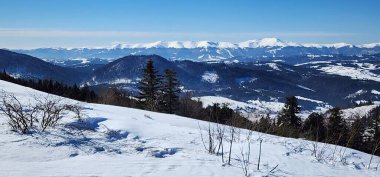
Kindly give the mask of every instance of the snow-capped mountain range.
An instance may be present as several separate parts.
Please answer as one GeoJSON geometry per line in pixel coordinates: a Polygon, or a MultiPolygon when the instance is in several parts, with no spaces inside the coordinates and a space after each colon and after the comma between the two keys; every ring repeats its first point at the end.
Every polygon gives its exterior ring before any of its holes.
{"type": "Polygon", "coordinates": [[[303,45],[291,42],[285,42],[276,38],[266,38],[258,40],[250,40],[243,42],[238,43],[224,42],[199,41],[158,41],[150,43],[129,44],[123,43],[117,43],[108,49],[113,49],[118,48],[122,49],[127,48],[185,48],[189,49],[198,48],[213,48],[226,49],[249,48],[271,47],[275,47],[298,46],[303,46],[303,45]]]}
{"type": "Polygon", "coordinates": [[[284,41],[276,38],[264,38],[257,40],[250,40],[238,43],[224,42],[200,41],[158,41],[150,43],[142,43],[132,44],[119,42],[115,42],[111,47],[83,47],[83,49],[105,49],[103,48],[112,49],[130,49],[141,48],[139,49],[148,48],[174,48],[179,49],[184,48],[188,49],[199,48],[209,48],[230,49],[234,49],[241,48],[239,49],[250,48],[260,48],[283,47],[296,47],[319,48],[338,48],[347,47],[368,48],[372,48],[379,47],[380,43],[375,43],[356,45],[345,43],[322,44],[318,44],[308,43],[304,44],[284,41]]]}
{"type": "Polygon", "coordinates": [[[156,54],[164,57],[170,60],[185,60],[215,62],[225,61],[230,59],[240,61],[261,61],[277,59],[283,57],[314,55],[341,55],[350,56],[380,53],[380,43],[356,45],[344,43],[328,44],[302,44],[284,41],[274,38],[265,38],[258,40],[250,40],[238,43],[201,41],[159,41],[151,43],[132,44],[122,43],[114,43],[114,45],[106,47],[61,48],[43,48],[27,50],[13,50],[13,51],[30,55],[47,60],[63,60],[81,58],[85,58],[89,59],[96,58],[113,60],[119,58],[129,55],[147,55],[156,54]]]}

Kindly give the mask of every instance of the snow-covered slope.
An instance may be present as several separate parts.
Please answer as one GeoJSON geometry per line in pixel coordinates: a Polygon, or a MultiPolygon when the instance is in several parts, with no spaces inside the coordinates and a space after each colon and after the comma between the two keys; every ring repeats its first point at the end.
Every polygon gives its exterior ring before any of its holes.
{"type": "MultiPolygon", "coordinates": [[[[115,106],[82,103],[88,116],[86,125],[88,129],[77,132],[68,128],[68,125],[75,125],[79,123],[66,116],[61,125],[54,130],[50,129],[45,133],[37,133],[30,135],[20,135],[8,129],[5,117],[1,114],[0,121],[0,176],[156,176],[229,176],[243,176],[238,157],[242,148],[246,149],[246,131],[240,129],[240,134],[233,147],[232,166],[222,165],[220,156],[210,155],[205,151],[201,142],[199,127],[206,127],[208,123],[183,117],[115,106]]],[[[328,158],[335,146],[326,146],[326,158],[318,160],[311,155],[311,142],[297,139],[283,138],[254,132],[251,145],[250,168],[249,173],[253,176],[370,176],[379,176],[380,172],[364,167],[369,163],[370,155],[349,149],[345,153],[346,162],[342,163],[336,156],[332,159],[328,158]],[[261,162],[261,170],[256,170],[258,155],[258,138],[263,138],[261,162]],[[276,166],[278,167],[271,171],[276,166]]],[[[25,102],[33,95],[44,95],[44,93],[6,82],[0,80],[0,88],[6,92],[12,93],[25,102]]],[[[377,163],[380,159],[376,156],[372,162],[377,163]]],[[[227,149],[227,142],[224,148],[227,149]]]]}
{"type": "Polygon", "coordinates": [[[250,120],[257,120],[263,116],[265,116],[268,114],[273,118],[280,112],[284,105],[283,103],[273,101],[271,102],[264,101],[258,100],[250,100],[246,102],[242,102],[223,97],[219,96],[203,96],[199,97],[194,97],[193,100],[198,100],[202,102],[204,107],[211,106],[216,103],[221,105],[226,103],[228,107],[234,110],[236,110],[243,114],[245,116],[250,120]]]}
{"type": "Polygon", "coordinates": [[[373,109],[379,106],[380,105],[376,104],[374,105],[366,105],[358,107],[345,109],[343,111],[343,117],[351,121],[359,117],[367,116],[368,113],[373,109]]]}
{"type": "MultiPolygon", "coordinates": [[[[246,102],[242,102],[219,96],[203,96],[199,97],[194,97],[193,100],[198,100],[202,102],[204,107],[210,106],[216,103],[221,105],[223,104],[227,104],[229,108],[239,111],[241,113],[250,120],[254,121],[259,119],[264,116],[268,115],[272,118],[275,118],[278,114],[284,107],[284,103],[280,102],[277,100],[267,101],[259,100],[249,100],[246,102]]],[[[332,108],[332,106],[322,101],[316,100],[311,99],[299,96],[295,96],[299,101],[308,102],[313,104],[314,106],[312,110],[303,110],[298,114],[301,118],[306,119],[311,112],[318,112],[322,113],[327,111],[328,109],[332,108]]]]}

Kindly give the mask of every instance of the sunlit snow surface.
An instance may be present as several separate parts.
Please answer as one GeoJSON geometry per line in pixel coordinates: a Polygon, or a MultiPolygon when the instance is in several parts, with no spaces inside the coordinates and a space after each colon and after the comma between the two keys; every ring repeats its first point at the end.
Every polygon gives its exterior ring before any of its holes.
{"type": "MultiPolygon", "coordinates": [[[[44,133],[37,133],[30,135],[20,135],[9,130],[4,116],[0,116],[0,176],[149,176],[153,177],[162,176],[175,176],[220,177],[243,176],[238,159],[242,147],[247,150],[246,141],[247,131],[240,130],[232,149],[232,166],[223,165],[220,156],[210,155],[206,152],[201,142],[199,127],[204,128],[208,123],[178,116],[163,114],[140,110],[106,105],[82,103],[88,116],[83,127],[80,132],[68,127],[82,127],[75,120],[71,120],[69,116],[65,117],[61,125],[44,133]]],[[[251,145],[250,168],[249,173],[253,176],[345,176],[380,176],[380,171],[366,168],[371,155],[349,149],[345,150],[346,163],[342,163],[337,155],[333,159],[329,158],[335,146],[327,146],[325,159],[317,160],[311,153],[311,143],[303,140],[278,137],[254,132],[251,145]],[[263,138],[261,162],[261,170],[256,170],[258,155],[258,138],[263,138]],[[277,168],[270,172],[277,164],[277,168]]],[[[25,102],[33,95],[45,94],[31,89],[0,81],[0,88],[14,94],[25,102]]],[[[375,157],[371,166],[375,167],[380,158],[375,157]]],[[[223,149],[228,149],[226,143],[223,149]]],[[[68,102],[76,102],[69,100],[64,100],[68,102]]],[[[319,144],[320,148],[324,144],[319,144]]]]}
{"type": "Polygon", "coordinates": [[[329,74],[331,74],[345,76],[349,77],[353,79],[364,80],[371,80],[375,81],[380,82],[380,76],[369,71],[364,69],[358,68],[350,67],[335,65],[332,65],[323,67],[317,69],[323,71],[329,74]]]}

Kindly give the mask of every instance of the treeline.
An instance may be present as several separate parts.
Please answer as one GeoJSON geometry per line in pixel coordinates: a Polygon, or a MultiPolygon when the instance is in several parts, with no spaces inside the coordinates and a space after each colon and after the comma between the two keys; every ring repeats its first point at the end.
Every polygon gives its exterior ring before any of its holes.
{"type": "Polygon", "coordinates": [[[376,155],[380,155],[380,106],[373,109],[365,116],[361,117],[358,115],[353,115],[349,121],[343,117],[342,109],[338,108],[333,108],[323,114],[319,113],[311,113],[303,122],[297,114],[300,113],[300,108],[297,102],[297,98],[293,96],[287,98],[285,105],[281,112],[278,115],[276,119],[271,119],[269,116],[263,117],[259,120],[253,123],[254,130],[286,137],[302,138],[318,142],[322,142],[326,143],[339,145],[344,147],[351,148],[376,155]]]}
{"type": "Polygon", "coordinates": [[[41,80],[41,79],[36,80],[30,79],[15,78],[11,76],[4,70],[0,73],[0,79],[6,81],[20,85],[28,87],[44,92],[61,96],[81,101],[91,102],[95,102],[99,99],[97,95],[94,91],[90,90],[88,86],[84,85],[83,87],[79,87],[75,84],[72,86],[67,85],[63,83],[51,80],[45,79],[41,80]]]}

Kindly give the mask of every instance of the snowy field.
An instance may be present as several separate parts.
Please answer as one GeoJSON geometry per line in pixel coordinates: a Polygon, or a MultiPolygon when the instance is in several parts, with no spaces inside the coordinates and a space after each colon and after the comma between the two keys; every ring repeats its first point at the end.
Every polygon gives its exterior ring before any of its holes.
{"type": "MultiPolygon", "coordinates": [[[[284,103],[276,101],[248,100],[250,101],[244,102],[238,101],[223,97],[219,96],[202,96],[200,97],[193,97],[193,100],[200,101],[203,103],[203,107],[211,106],[216,103],[221,105],[224,104],[228,104],[228,107],[239,112],[250,120],[255,121],[264,116],[268,114],[272,118],[276,118],[277,114],[284,108],[284,103]]],[[[297,99],[314,103],[317,105],[313,110],[303,110],[298,114],[302,119],[306,119],[312,112],[318,112],[322,113],[333,107],[323,101],[315,100],[299,96],[296,96],[297,99]]]]}
{"type": "MultiPolygon", "coordinates": [[[[203,177],[244,176],[240,159],[242,150],[246,153],[248,148],[247,137],[248,132],[244,130],[237,130],[238,134],[232,148],[232,160],[231,165],[222,164],[221,156],[208,154],[202,143],[200,133],[207,134],[204,130],[200,131],[199,127],[206,128],[210,123],[178,116],[107,105],[81,103],[84,107],[87,115],[86,124],[80,123],[67,116],[58,127],[43,133],[36,133],[29,135],[20,135],[9,130],[5,117],[1,114],[0,121],[0,176],[140,176],[165,177],[176,176],[203,177]]],[[[370,169],[366,169],[371,155],[357,151],[320,143],[315,143],[298,139],[285,138],[254,132],[251,138],[251,148],[249,170],[250,176],[297,176],[301,177],[310,176],[364,176],[380,176],[380,172],[374,169],[380,160],[379,156],[374,158],[370,169]],[[256,169],[258,158],[259,140],[263,139],[260,170],[256,169]],[[313,145],[317,145],[319,158],[313,156],[311,150],[313,145]],[[334,148],[336,152],[333,156],[334,148]]],[[[26,102],[31,99],[31,95],[44,95],[44,93],[6,82],[0,80],[0,89],[12,94],[26,102]]],[[[224,146],[226,152],[228,148],[228,138],[226,138],[224,146]]],[[[227,152],[223,155],[227,159],[227,152]]],[[[225,136],[230,137],[227,131],[225,136]]],[[[70,100],[66,102],[76,102],[70,100]]]]}

